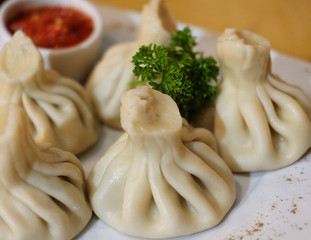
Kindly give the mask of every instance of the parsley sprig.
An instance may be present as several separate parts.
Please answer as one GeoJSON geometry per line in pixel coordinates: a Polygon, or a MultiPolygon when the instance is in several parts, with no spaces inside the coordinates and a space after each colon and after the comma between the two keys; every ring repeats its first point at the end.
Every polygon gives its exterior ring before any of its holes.
{"type": "Polygon", "coordinates": [[[217,63],[213,57],[204,57],[203,53],[192,50],[196,44],[195,39],[191,34],[190,27],[185,27],[183,30],[177,31],[173,34],[170,44],[166,46],[151,44],[147,46],[141,46],[132,59],[134,66],[133,72],[138,79],[133,85],[141,84],[146,82],[154,89],[169,95],[174,99],[178,106],[182,117],[186,118],[190,122],[194,120],[197,116],[203,113],[208,103],[213,100],[216,94],[217,84],[217,77],[219,73],[219,69],[217,63]]]}

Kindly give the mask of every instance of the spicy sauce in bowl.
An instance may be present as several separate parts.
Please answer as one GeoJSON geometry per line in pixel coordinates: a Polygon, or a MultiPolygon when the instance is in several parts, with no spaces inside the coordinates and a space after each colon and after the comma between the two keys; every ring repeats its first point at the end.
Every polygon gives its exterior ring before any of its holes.
{"type": "Polygon", "coordinates": [[[7,0],[1,5],[0,12],[0,52],[3,45],[11,39],[13,32],[21,29],[26,35],[30,37],[38,48],[42,56],[44,63],[46,69],[52,69],[57,71],[63,75],[74,79],[81,82],[85,79],[98,59],[101,55],[101,48],[103,29],[103,21],[102,16],[97,7],[87,0],[7,0]]]}
{"type": "Polygon", "coordinates": [[[7,27],[12,35],[18,30],[21,30],[33,40],[36,46],[46,48],[51,48],[55,49],[74,46],[89,37],[93,30],[93,21],[89,16],[76,9],[70,7],[54,6],[46,6],[42,7],[37,7],[25,10],[21,12],[7,23],[7,27]]]}

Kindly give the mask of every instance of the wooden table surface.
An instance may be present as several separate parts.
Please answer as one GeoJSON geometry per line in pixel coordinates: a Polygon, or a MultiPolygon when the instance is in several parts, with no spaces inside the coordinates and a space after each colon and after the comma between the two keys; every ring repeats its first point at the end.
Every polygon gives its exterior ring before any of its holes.
{"type": "MultiPolygon", "coordinates": [[[[217,33],[222,33],[224,29],[233,27],[239,30],[248,30],[260,34],[269,40],[273,48],[289,55],[311,62],[311,0],[165,0],[168,8],[176,20],[195,25],[217,33]]],[[[150,0],[90,0],[95,2],[126,9],[141,11],[143,5],[150,0]]]]}

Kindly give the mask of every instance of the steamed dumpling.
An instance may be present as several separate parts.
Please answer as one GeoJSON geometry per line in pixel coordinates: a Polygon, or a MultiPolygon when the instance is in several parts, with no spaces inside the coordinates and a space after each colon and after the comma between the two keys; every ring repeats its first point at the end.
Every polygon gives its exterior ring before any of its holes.
{"type": "Polygon", "coordinates": [[[49,142],[55,146],[75,154],[81,153],[94,144],[98,138],[98,129],[99,125],[95,117],[90,100],[84,88],[74,80],[66,78],[51,70],[45,70],[43,60],[38,50],[30,39],[23,32],[17,31],[10,41],[4,46],[0,54],[0,105],[4,105],[8,103],[14,103],[22,107],[27,113],[28,118],[30,119],[33,136],[37,142],[49,142]]]}
{"type": "Polygon", "coordinates": [[[275,169],[289,165],[298,160],[308,149],[311,145],[311,99],[300,89],[282,81],[271,73],[270,44],[265,38],[247,31],[237,31],[233,29],[227,29],[219,39],[217,47],[217,53],[223,79],[221,83],[219,94],[216,100],[215,134],[220,148],[220,154],[233,171],[251,171],[275,169]]]}
{"type": "Polygon", "coordinates": [[[207,129],[195,129],[183,124],[177,105],[169,96],[152,89],[147,86],[129,90],[122,96],[121,117],[122,128],[126,131],[110,148],[94,167],[89,175],[87,183],[89,197],[93,210],[97,216],[109,225],[126,234],[147,238],[166,238],[192,234],[212,227],[218,224],[230,209],[235,199],[235,185],[232,173],[225,163],[216,152],[216,146],[214,137],[207,129]]]}
{"type": "Polygon", "coordinates": [[[142,12],[140,30],[139,35],[137,40],[132,42],[125,42],[119,43],[113,46],[106,51],[102,58],[96,66],[87,82],[86,88],[93,100],[98,115],[103,122],[113,127],[121,128],[120,121],[120,100],[123,93],[130,88],[129,83],[134,80],[133,68],[134,68],[133,64],[131,63],[132,57],[142,45],[149,45],[151,42],[159,45],[165,45],[169,43],[171,38],[171,33],[176,30],[175,23],[165,6],[163,0],[151,0],[150,3],[145,5],[142,12]]]}
{"type": "Polygon", "coordinates": [[[14,105],[5,105],[0,108],[0,235],[1,240],[32,240],[36,239],[53,240],[70,240],[80,232],[86,225],[92,216],[92,211],[86,199],[84,171],[80,162],[73,154],[53,147],[47,143],[37,145],[33,139],[30,129],[27,115],[21,108],[14,105]]]}

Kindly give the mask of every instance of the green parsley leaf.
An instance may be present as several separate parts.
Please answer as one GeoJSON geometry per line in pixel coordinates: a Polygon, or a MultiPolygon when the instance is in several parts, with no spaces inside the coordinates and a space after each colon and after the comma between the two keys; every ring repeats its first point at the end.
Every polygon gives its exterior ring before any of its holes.
{"type": "Polygon", "coordinates": [[[132,83],[132,87],[142,83],[148,83],[154,89],[169,95],[174,99],[178,106],[182,117],[186,118],[190,122],[194,120],[197,116],[203,113],[208,103],[214,99],[217,89],[217,79],[219,72],[216,60],[212,57],[204,57],[202,53],[193,51],[194,46],[196,46],[195,38],[191,34],[190,28],[187,27],[180,31],[176,31],[173,35],[169,46],[161,46],[154,44],[150,44],[147,46],[141,46],[132,59],[134,66],[133,72],[137,78],[136,82],[132,83]]]}

